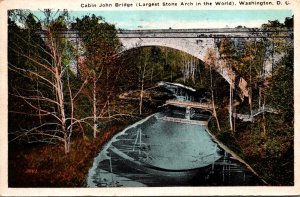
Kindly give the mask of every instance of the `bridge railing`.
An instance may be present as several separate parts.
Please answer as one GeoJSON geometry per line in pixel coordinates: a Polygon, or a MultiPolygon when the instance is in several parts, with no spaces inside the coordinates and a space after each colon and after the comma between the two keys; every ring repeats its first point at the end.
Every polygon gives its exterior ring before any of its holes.
{"type": "Polygon", "coordinates": [[[210,104],[196,102],[186,101],[180,101],[173,99],[169,99],[171,100],[167,100],[166,103],[167,104],[171,104],[187,106],[191,107],[200,108],[211,109],[214,107],[210,104]]]}

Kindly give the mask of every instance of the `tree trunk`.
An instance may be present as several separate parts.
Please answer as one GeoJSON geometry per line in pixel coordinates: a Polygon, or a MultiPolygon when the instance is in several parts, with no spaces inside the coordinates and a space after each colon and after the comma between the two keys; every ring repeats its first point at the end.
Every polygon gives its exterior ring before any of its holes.
{"type": "Polygon", "coordinates": [[[97,80],[96,78],[96,74],[94,71],[93,76],[94,74],[93,79],[93,137],[96,138],[97,136],[97,109],[96,105],[97,101],[96,94],[96,84],[97,80]]]}
{"type": "Polygon", "coordinates": [[[109,120],[111,118],[110,107],[110,96],[108,96],[107,99],[107,104],[108,116],[109,120]]]}
{"type": "Polygon", "coordinates": [[[152,64],[151,71],[151,75],[150,79],[151,81],[151,86],[152,84],[153,77],[154,69],[152,64]]]}
{"type": "Polygon", "coordinates": [[[139,110],[139,114],[142,115],[142,111],[143,97],[144,84],[144,80],[145,74],[146,65],[144,65],[142,73],[141,84],[140,97],[139,110]]]}
{"type": "Polygon", "coordinates": [[[220,128],[219,122],[217,116],[216,110],[214,102],[214,98],[213,87],[212,77],[212,73],[211,64],[210,66],[210,76],[211,88],[210,86],[211,90],[212,103],[213,111],[213,115],[216,119],[218,130],[218,131],[222,130],[220,128]]]}
{"type": "Polygon", "coordinates": [[[263,112],[262,123],[262,129],[263,131],[262,136],[262,140],[263,140],[265,141],[267,136],[266,131],[266,123],[265,110],[264,112],[265,108],[265,98],[264,89],[263,92],[263,104],[262,108],[263,112]]]}
{"type": "Polygon", "coordinates": [[[220,128],[219,122],[217,116],[216,110],[214,102],[213,90],[212,92],[212,102],[213,110],[213,114],[216,119],[218,130],[218,131],[222,130],[220,128]]]}
{"type": "Polygon", "coordinates": [[[253,110],[252,99],[252,89],[250,86],[249,91],[250,89],[249,94],[249,110],[250,112],[249,111],[250,114],[251,119],[253,115],[253,111],[252,108],[253,110]]]}
{"type": "Polygon", "coordinates": [[[233,129],[232,116],[232,92],[233,90],[230,84],[230,92],[229,107],[229,119],[230,125],[230,129],[233,133],[233,129]]]}
{"type": "MultiPolygon", "coordinates": [[[[60,74],[58,67],[62,67],[59,65],[56,67],[55,68],[56,88],[58,100],[58,110],[60,113],[61,125],[62,133],[64,133],[64,139],[66,144],[67,142],[68,136],[68,132],[66,126],[66,120],[64,108],[64,97],[62,83],[61,78],[59,72],[60,74]]],[[[68,153],[69,151],[69,147],[65,145],[65,152],[68,153]]]]}
{"type": "Polygon", "coordinates": [[[259,105],[258,107],[260,110],[261,106],[261,87],[259,87],[259,105]]]}
{"type": "Polygon", "coordinates": [[[64,142],[65,150],[65,154],[68,154],[70,152],[70,148],[71,142],[70,144],[70,139],[67,134],[64,136],[64,142]]]}
{"type": "MultiPolygon", "coordinates": [[[[38,109],[38,113],[40,124],[42,124],[42,122],[41,111],[39,110],[38,109]]],[[[37,95],[39,91],[39,81],[37,81],[37,95]]],[[[40,109],[41,108],[40,105],[40,101],[38,98],[38,108],[40,109]]],[[[38,71],[37,70],[37,72],[38,72],[38,71]]]]}
{"type": "Polygon", "coordinates": [[[142,81],[142,85],[140,93],[140,97],[139,110],[139,114],[142,115],[142,111],[143,97],[143,83],[142,81]]]}
{"type": "MultiPolygon", "coordinates": [[[[233,133],[235,133],[236,129],[236,116],[234,116],[233,121],[233,133]]],[[[234,112],[236,115],[236,108],[234,105],[234,112]]]]}
{"type": "Polygon", "coordinates": [[[263,111],[262,120],[261,127],[262,125],[262,131],[261,136],[263,141],[267,140],[266,139],[266,121],[265,114],[263,111]]]}
{"type": "Polygon", "coordinates": [[[69,72],[67,72],[67,83],[69,91],[70,103],[71,110],[70,117],[70,125],[67,129],[68,138],[70,138],[72,134],[73,130],[74,118],[74,99],[73,97],[71,88],[70,83],[69,76],[69,72]]]}
{"type": "Polygon", "coordinates": [[[250,85],[249,83],[250,88],[248,89],[250,89],[249,96],[249,101],[250,115],[251,119],[253,118],[252,115],[253,117],[252,111],[253,107],[252,102],[252,95],[253,97],[252,92],[252,85],[251,87],[252,83],[252,65],[250,62],[250,85]]]}

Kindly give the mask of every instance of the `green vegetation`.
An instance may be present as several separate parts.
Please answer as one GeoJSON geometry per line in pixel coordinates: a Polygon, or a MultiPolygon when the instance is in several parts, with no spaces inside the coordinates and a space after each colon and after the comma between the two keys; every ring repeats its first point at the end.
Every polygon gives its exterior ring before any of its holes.
{"type": "MultiPolygon", "coordinates": [[[[263,39],[257,40],[248,40],[239,50],[239,47],[234,47],[234,41],[227,39],[221,41],[219,47],[221,58],[225,59],[228,65],[232,66],[247,80],[251,96],[248,101],[241,102],[236,94],[234,98],[238,103],[233,109],[236,113],[249,114],[251,110],[265,107],[269,107],[273,109],[275,113],[264,112],[256,116],[253,122],[242,122],[241,120],[235,119],[234,133],[230,129],[229,124],[221,125],[222,131],[217,133],[214,121],[211,125],[217,137],[249,163],[270,185],[294,185],[294,166],[294,149],[293,142],[294,130],[293,67],[293,45],[283,38],[272,38],[272,40],[267,40],[263,39]],[[264,63],[270,56],[278,55],[281,53],[286,54],[276,65],[272,64],[271,72],[267,73],[264,63]],[[270,49],[268,48],[272,42],[276,46],[270,49]]],[[[263,25],[263,28],[276,30],[276,28],[292,28],[293,18],[287,18],[283,25],[277,21],[269,21],[269,23],[263,25]]],[[[221,123],[229,123],[228,118],[228,113],[222,113],[222,108],[218,110],[221,123]]],[[[228,93],[222,92],[228,97],[223,99],[229,104],[228,93]]],[[[217,100],[218,105],[222,103],[222,100],[217,100]]],[[[275,31],[272,35],[279,34],[275,31]]]]}
{"type": "MultiPolygon", "coordinates": [[[[114,25],[108,23],[101,17],[90,15],[71,21],[67,11],[54,13],[49,10],[44,10],[45,18],[40,20],[27,10],[13,10],[9,12],[8,25],[8,45],[9,135],[9,187],[84,186],[86,175],[93,159],[106,141],[127,125],[158,110],[157,105],[152,98],[153,93],[148,90],[160,81],[178,82],[200,90],[210,90],[213,102],[217,107],[209,127],[220,140],[245,160],[271,185],[293,185],[293,147],[294,125],[293,76],[293,47],[284,38],[262,39],[249,39],[237,47],[235,40],[227,38],[219,40],[217,44],[220,54],[219,58],[213,50],[208,52],[206,59],[202,61],[180,51],[162,47],[140,47],[126,52],[122,52],[122,46],[116,35],[117,31],[114,25]],[[250,98],[242,100],[236,90],[236,84],[228,84],[222,76],[214,69],[218,61],[238,72],[248,83],[250,98]],[[256,116],[252,122],[244,122],[234,117],[233,113],[251,114],[254,110],[266,106],[274,109],[276,113],[264,112],[256,116]],[[274,64],[270,73],[264,66],[264,62],[271,57],[281,53],[287,54],[274,64]],[[70,39],[65,35],[65,30],[76,31],[81,39],[80,45],[76,38],[70,39]],[[120,98],[123,93],[131,93],[131,98],[120,98]],[[277,46],[270,49],[272,43],[277,46]]],[[[293,28],[293,18],[287,18],[285,22],[271,21],[262,27],[266,29],[293,28]]],[[[272,35],[278,35],[275,30],[272,35]]]]}

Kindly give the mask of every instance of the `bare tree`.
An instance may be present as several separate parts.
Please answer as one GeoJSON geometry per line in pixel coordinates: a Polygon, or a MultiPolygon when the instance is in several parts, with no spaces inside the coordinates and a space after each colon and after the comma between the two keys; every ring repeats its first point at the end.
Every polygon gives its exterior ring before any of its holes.
{"type": "MultiPolygon", "coordinates": [[[[30,142],[39,142],[56,143],[57,140],[64,143],[65,153],[70,153],[71,137],[75,120],[74,113],[74,100],[77,96],[85,83],[76,91],[75,95],[73,95],[72,88],[70,81],[70,60],[73,58],[71,54],[72,49],[71,45],[62,33],[66,28],[66,22],[67,12],[56,11],[54,14],[51,10],[44,10],[45,18],[42,25],[37,25],[31,29],[27,28],[25,33],[20,27],[17,31],[10,31],[8,35],[15,39],[9,39],[9,50],[10,56],[8,64],[9,72],[12,72],[21,79],[25,78],[37,85],[27,85],[26,89],[22,88],[22,84],[18,83],[9,84],[9,96],[19,98],[25,106],[25,104],[31,108],[30,112],[26,111],[20,111],[21,108],[16,108],[16,111],[10,111],[10,113],[21,113],[27,116],[36,117],[40,118],[39,123],[27,123],[26,128],[21,126],[20,130],[14,133],[14,139],[25,138],[30,142]],[[22,57],[22,61],[17,63],[14,59],[15,56],[22,57]],[[42,35],[37,35],[38,28],[43,28],[42,35]],[[33,39],[29,40],[23,38],[24,33],[33,39]],[[35,49],[34,52],[27,52],[31,49],[35,49]],[[69,98],[65,95],[69,93],[69,98]]],[[[26,17],[33,25],[36,18],[31,14],[26,17]]]]}
{"type": "Polygon", "coordinates": [[[145,76],[146,72],[146,66],[147,62],[143,62],[140,71],[139,83],[140,85],[140,94],[139,109],[139,113],[141,116],[142,112],[143,99],[144,89],[145,76]]]}
{"type": "Polygon", "coordinates": [[[212,67],[216,67],[217,65],[217,58],[215,53],[213,49],[209,49],[207,54],[205,58],[206,63],[209,65],[210,73],[210,84],[211,96],[213,111],[213,115],[215,118],[217,123],[217,127],[220,132],[220,127],[219,122],[217,116],[216,108],[214,100],[213,82],[212,73],[212,67]]]}

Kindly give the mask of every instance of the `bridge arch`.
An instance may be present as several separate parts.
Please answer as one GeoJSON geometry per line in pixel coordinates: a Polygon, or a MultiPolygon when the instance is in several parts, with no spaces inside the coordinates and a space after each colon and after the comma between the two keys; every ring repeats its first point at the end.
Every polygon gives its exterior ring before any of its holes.
{"type": "MultiPolygon", "coordinates": [[[[178,50],[184,52],[193,56],[199,59],[204,63],[209,64],[207,61],[207,56],[209,56],[209,52],[213,51],[216,57],[219,57],[219,52],[215,44],[215,40],[212,38],[203,39],[187,38],[181,38],[183,37],[177,38],[148,38],[150,37],[144,38],[143,36],[137,37],[124,37],[120,36],[120,40],[124,47],[123,52],[137,48],[143,47],[147,47],[156,46],[165,47],[178,50]]],[[[246,81],[235,71],[225,65],[221,65],[220,61],[216,64],[220,64],[213,68],[225,79],[225,80],[235,88],[236,88],[242,100],[246,97],[248,97],[249,93],[246,81]]]]}
{"type": "Polygon", "coordinates": [[[144,47],[165,47],[178,50],[184,52],[193,56],[203,61],[203,58],[199,53],[198,54],[196,49],[192,50],[191,49],[192,46],[191,46],[189,41],[185,39],[178,40],[175,44],[175,42],[171,42],[167,40],[166,39],[163,43],[161,40],[145,40],[139,39],[131,40],[129,41],[125,39],[121,39],[122,42],[124,46],[124,49],[122,50],[126,51],[137,48],[144,47]]]}

